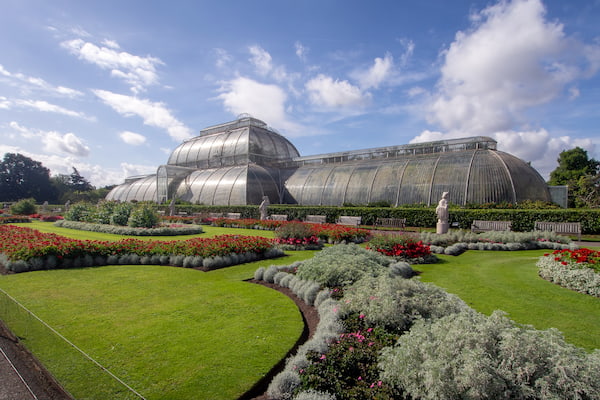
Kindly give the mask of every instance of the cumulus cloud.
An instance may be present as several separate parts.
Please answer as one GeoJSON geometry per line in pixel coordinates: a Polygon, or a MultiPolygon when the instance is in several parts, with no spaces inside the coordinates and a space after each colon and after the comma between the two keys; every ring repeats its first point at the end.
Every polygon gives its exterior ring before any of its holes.
{"type": "Polygon", "coordinates": [[[468,130],[475,134],[483,134],[510,129],[514,124],[522,122],[522,113],[528,108],[549,102],[561,94],[567,84],[598,68],[590,57],[591,52],[576,51],[584,48],[565,36],[562,24],[545,20],[545,8],[539,0],[515,0],[511,2],[503,1],[472,16],[473,27],[470,31],[457,33],[454,41],[446,52],[439,85],[440,90],[431,107],[430,121],[438,124],[448,130],[459,129],[468,130]]]}
{"type": "Polygon", "coordinates": [[[52,85],[41,78],[29,76],[21,73],[13,73],[7,70],[0,63],[0,76],[4,76],[6,78],[14,85],[19,85],[22,92],[29,92],[33,90],[38,90],[50,95],[72,98],[83,96],[83,93],[77,90],[61,86],[56,86],[52,85]]]}
{"type": "Polygon", "coordinates": [[[61,154],[70,155],[78,157],[84,157],[89,155],[90,150],[80,138],[73,133],[68,133],[62,134],[55,131],[45,131],[32,129],[21,125],[15,121],[11,121],[8,125],[22,137],[28,139],[35,139],[41,141],[44,145],[46,151],[53,154],[61,154]]]}
{"type": "Polygon", "coordinates": [[[214,51],[216,58],[216,59],[215,63],[218,68],[223,68],[229,65],[233,61],[233,57],[224,49],[220,48],[215,48],[214,51]]]}
{"type": "Polygon", "coordinates": [[[119,78],[131,85],[131,89],[134,93],[138,93],[144,90],[148,86],[157,84],[159,80],[156,67],[164,63],[159,58],[148,56],[142,57],[119,50],[119,46],[117,42],[104,40],[104,46],[99,46],[81,39],[74,39],[60,43],[62,47],[66,48],[70,53],[85,61],[96,65],[102,69],[109,70],[112,76],[119,78]]]}
{"type": "Polygon", "coordinates": [[[146,137],[140,134],[128,131],[124,131],[119,134],[119,136],[124,143],[131,145],[138,146],[145,143],[146,141],[146,137]]]}
{"type": "Polygon", "coordinates": [[[600,45],[585,45],[564,33],[563,25],[556,21],[548,21],[545,17],[546,10],[540,0],[514,0],[499,2],[471,16],[472,25],[470,29],[456,34],[454,42],[442,53],[443,61],[441,76],[428,108],[428,121],[440,127],[439,131],[423,131],[413,142],[480,135],[492,137],[497,140],[499,150],[506,151],[532,163],[545,176],[556,167],[556,158],[560,151],[575,146],[591,149],[593,145],[590,139],[555,138],[544,128],[531,129],[526,113],[530,109],[550,102],[562,96],[566,99],[573,99],[580,95],[575,82],[593,75],[600,67],[600,45]]]}
{"type": "Polygon", "coordinates": [[[331,77],[323,74],[320,74],[307,82],[305,87],[309,94],[309,98],[312,103],[318,106],[323,106],[330,109],[337,109],[360,108],[366,105],[369,101],[371,97],[369,93],[365,93],[358,87],[353,85],[346,80],[335,80],[331,77]]]}
{"type": "Polygon", "coordinates": [[[93,90],[93,93],[101,99],[106,104],[122,115],[127,116],[137,115],[143,119],[144,124],[160,128],[165,129],[172,138],[176,140],[181,141],[192,137],[192,131],[173,116],[171,111],[162,103],[125,95],[115,93],[103,90],[93,90]]]}
{"type": "Polygon", "coordinates": [[[266,122],[270,125],[277,128],[286,130],[292,134],[300,132],[300,127],[287,118],[285,105],[287,98],[286,92],[277,85],[261,83],[245,77],[236,77],[238,78],[223,82],[220,90],[221,94],[217,97],[223,102],[225,109],[235,115],[247,113],[266,122]]]}
{"type": "Polygon", "coordinates": [[[394,65],[394,61],[392,55],[387,52],[383,58],[376,57],[373,64],[368,70],[357,72],[356,75],[362,89],[377,88],[384,82],[392,76],[394,65]]]}
{"type": "Polygon", "coordinates": [[[87,147],[79,137],[72,133],[61,134],[57,132],[44,132],[42,136],[42,140],[45,145],[46,150],[51,153],[59,153],[68,154],[79,157],[83,157],[89,155],[89,147],[87,147]]]}

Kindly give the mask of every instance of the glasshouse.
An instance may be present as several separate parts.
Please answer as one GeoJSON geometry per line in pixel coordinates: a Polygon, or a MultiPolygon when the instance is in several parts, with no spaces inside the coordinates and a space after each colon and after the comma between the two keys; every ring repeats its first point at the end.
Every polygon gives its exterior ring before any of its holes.
{"type": "Polygon", "coordinates": [[[168,202],[175,199],[206,205],[236,205],[259,204],[266,195],[272,204],[329,205],[387,203],[392,205],[409,204],[434,204],[447,191],[450,202],[461,205],[493,202],[552,201],[548,187],[537,171],[521,159],[496,149],[496,141],[488,137],[474,137],[307,156],[301,156],[293,144],[262,121],[248,116],[241,116],[238,120],[203,129],[198,136],[184,142],[172,152],[166,164],[158,167],[156,174],[129,178],[109,192],[106,200],[168,202]]]}

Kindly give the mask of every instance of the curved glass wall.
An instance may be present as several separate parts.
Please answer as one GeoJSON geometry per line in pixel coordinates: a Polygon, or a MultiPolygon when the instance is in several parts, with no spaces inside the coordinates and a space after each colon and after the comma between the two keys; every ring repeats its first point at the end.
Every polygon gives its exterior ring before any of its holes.
{"type": "Polygon", "coordinates": [[[499,202],[518,202],[526,199],[533,200],[551,201],[545,182],[536,171],[521,160],[511,155],[493,150],[472,149],[468,150],[417,156],[411,156],[401,159],[379,162],[374,160],[321,165],[308,164],[297,169],[285,182],[289,197],[288,202],[306,205],[341,205],[345,203],[364,204],[375,202],[387,202],[392,205],[409,204],[435,204],[441,197],[443,192],[449,192],[449,202],[456,204],[499,202]]]}
{"type": "Polygon", "coordinates": [[[130,201],[134,200],[139,201],[157,201],[156,182],[156,175],[151,175],[137,179],[116,187],[107,194],[106,200],[125,201],[130,201]]]}

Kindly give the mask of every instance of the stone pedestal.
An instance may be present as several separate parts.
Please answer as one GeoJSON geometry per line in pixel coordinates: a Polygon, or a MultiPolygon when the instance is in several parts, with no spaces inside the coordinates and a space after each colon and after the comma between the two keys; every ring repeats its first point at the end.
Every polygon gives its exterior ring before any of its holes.
{"type": "Polygon", "coordinates": [[[438,222],[436,226],[436,233],[439,234],[443,234],[447,233],[449,229],[449,225],[448,222],[438,222]]]}

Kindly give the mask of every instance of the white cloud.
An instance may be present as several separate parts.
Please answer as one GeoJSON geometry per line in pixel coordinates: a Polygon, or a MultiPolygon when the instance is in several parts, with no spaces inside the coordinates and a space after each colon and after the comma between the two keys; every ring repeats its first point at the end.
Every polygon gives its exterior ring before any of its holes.
{"type": "Polygon", "coordinates": [[[266,122],[270,125],[278,129],[283,129],[292,134],[299,132],[300,128],[298,125],[288,120],[285,105],[287,96],[283,89],[276,85],[270,84],[264,84],[245,77],[239,77],[223,83],[220,89],[221,93],[218,97],[223,103],[225,109],[235,115],[247,113],[266,122]]]}
{"type": "Polygon", "coordinates": [[[146,141],[146,137],[140,134],[128,131],[124,131],[119,134],[119,136],[122,141],[130,145],[137,146],[138,146],[145,143],[146,141]]]}
{"type": "Polygon", "coordinates": [[[538,0],[515,0],[500,2],[472,16],[473,26],[471,30],[457,33],[454,41],[445,53],[444,64],[441,70],[442,76],[438,84],[439,91],[431,106],[430,122],[437,123],[444,129],[469,131],[473,134],[490,134],[497,131],[508,131],[516,124],[521,123],[522,114],[526,109],[549,102],[564,92],[566,85],[598,69],[592,46],[585,47],[566,37],[561,23],[545,21],[545,6],[538,0]]]}
{"type": "Polygon", "coordinates": [[[160,128],[165,129],[172,138],[176,140],[181,141],[192,137],[192,131],[181,122],[174,117],[169,109],[162,103],[125,95],[118,94],[103,90],[93,90],[93,93],[101,99],[106,104],[122,115],[127,116],[137,115],[143,119],[144,124],[160,128]]]}
{"type": "Polygon", "coordinates": [[[26,92],[33,90],[40,90],[47,94],[63,97],[74,98],[83,96],[83,93],[77,90],[61,86],[53,86],[41,78],[28,76],[21,73],[12,73],[7,70],[0,64],[0,75],[9,79],[12,84],[20,86],[21,91],[26,92]]]}
{"type": "Polygon", "coordinates": [[[307,55],[309,51],[309,48],[305,47],[301,42],[297,41],[296,41],[294,45],[295,47],[295,53],[298,58],[303,61],[306,61],[307,55]]]}
{"type": "Polygon", "coordinates": [[[68,154],[79,157],[83,157],[89,155],[89,147],[87,147],[79,137],[72,133],[61,134],[53,131],[51,132],[46,132],[42,133],[42,140],[45,145],[46,151],[53,153],[57,153],[68,154]]]}
{"type": "Polygon", "coordinates": [[[41,141],[44,145],[46,151],[55,154],[64,154],[79,157],[84,157],[89,155],[90,150],[78,136],[72,133],[68,133],[62,134],[55,131],[49,131],[37,130],[22,126],[17,121],[10,121],[9,126],[21,136],[26,139],[33,139],[41,141]]]}
{"type": "Polygon", "coordinates": [[[305,86],[309,94],[310,101],[317,106],[323,106],[332,109],[357,108],[361,108],[369,102],[370,98],[370,93],[362,93],[361,89],[344,80],[343,81],[335,80],[329,76],[320,73],[318,76],[307,82],[305,86]]]}
{"type": "Polygon", "coordinates": [[[215,48],[214,50],[216,57],[216,66],[219,68],[223,68],[229,66],[233,60],[233,57],[225,50],[221,48],[215,48]]]}
{"type": "Polygon", "coordinates": [[[394,68],[394,61],[392,56],[390,53],[386,53],[384,58],[376,57],[373,64],[368,70],[357,72],[356,75],[362,89],[378,88],[383,83],[392,76],[394,68]]]}
{"type": "Polygon", "coordinates": [[[133,87],[130,89],[135,93],[145,90],[145,87],[157,84],[159,79],[156,69],[157,65],[164,64],[161,60],[152,56],[141,57],[123,51],[119,51],[119,44],[113,41],[104,41],[105,46],[99,46],[81,39],[75,39],[60,43],[64,48],[81,59],[96,65],[99,67],[110,71],[112,76],[122,79],[133,87]]]}
{"type": "Polygon", "coordinates": [[[248,49],[252,57],[250,59],[251,63],[254,65],[257,72],[258,73],[263,76],[267,75],[273,68],[271,55],[269,53],[259,46],[255,45],[256,46],[250,46],[248,49]]]}
{"type": "Polygon", "coordinates": [[[94,118],[88,116],[84,113],[71,110],[67,109],[63,107],[40,100],[24,100],[15,100],[14,105],[21,107],[34,109],[39,111],[56,113],[73,117],[81,118],[90,120],[94,120],[94,118]]]}

